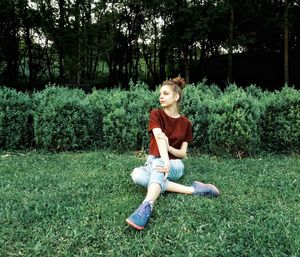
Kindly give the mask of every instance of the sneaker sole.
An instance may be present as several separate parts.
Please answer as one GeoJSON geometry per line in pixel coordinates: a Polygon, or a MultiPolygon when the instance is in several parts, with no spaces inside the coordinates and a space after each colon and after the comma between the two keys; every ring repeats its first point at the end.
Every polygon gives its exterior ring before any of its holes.
{"type": "Polygon", "coordinates": [[[143,230],[144,228],[145,227],[139,226],[137,225],[130,220],[128,219],[126,219],[126,221],[129,225],[138,230],[143,230]]]}

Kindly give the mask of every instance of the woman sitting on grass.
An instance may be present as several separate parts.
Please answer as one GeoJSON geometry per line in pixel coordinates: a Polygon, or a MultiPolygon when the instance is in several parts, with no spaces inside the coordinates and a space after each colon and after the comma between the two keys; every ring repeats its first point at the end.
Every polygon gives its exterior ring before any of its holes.
{"type": "Polygon", "coordinates": [[[186,158],[188,143],[192,141],[192,124],[189,119],[179,114],[178,106],[182,97],[182,91],[186,82],[180,77],[176,77],[175,79],[164,81],[160,90],[160,95],[159,99],[162,109],[155,109],[151,111],[148,131],[150,135],[150,141],[149,154],[145,166],[134,169],[131,175],[134,182],[139,185],[143,186],[147,188],[147,194],[142,204],[137,208],[135,212],[126,219],[127,223],[136,229],[142,230],[147,223],[152,212],[153,206],[159,195],[165,191],[186,194],[190,194],[204,196],[216,197],[220,195],[219,191],[213,184],[206,184],[196,181],[193,182],[191,186],[186,186],[173,182],[179,179],[183,175],[184,167],[182,159],[186,158]]]}

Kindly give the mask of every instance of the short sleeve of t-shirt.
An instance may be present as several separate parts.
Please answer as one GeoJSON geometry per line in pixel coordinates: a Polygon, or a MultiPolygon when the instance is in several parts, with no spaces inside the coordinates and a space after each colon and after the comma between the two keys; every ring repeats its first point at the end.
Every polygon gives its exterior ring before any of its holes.
{"type": "Polygon", "coordinates": [[[155,109],[151,111],[150,116],[149,124],[148,128],[148,132],[150,132],[152,129],[157,128],[161,128],[162,130],[162,122],[161,122],[159,114],[157,109],[155,109]]]}
{"type": "Polygon", "coordinates": [[[187,142],[191,142],[193,137],[192,132],[192,125],[190,121],[188,123],[188,127],[185,141],[187,142]]]}

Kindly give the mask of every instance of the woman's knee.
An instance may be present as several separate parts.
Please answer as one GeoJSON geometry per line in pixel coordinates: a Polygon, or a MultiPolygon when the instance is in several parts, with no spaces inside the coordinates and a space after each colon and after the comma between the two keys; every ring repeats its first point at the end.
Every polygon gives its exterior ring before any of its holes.
{"type": "Polygon", "coordinates": [[[179,179],[183,176],[184,172],[184,165],[181,161],[177,160],[174,160],[171,164],[171,170],[170,168],[169,178],[171,181],[175,181],[179,179]]]}
{"type": "Polygon", "coordinates": [[[149,179],[145,174],[143,170],[143,167],[139,167],[141,168],[134,168],[131,174],[132,179],[134,183],[142,186],[147,187],[149,180],[149,179]]]}
{"type": "Polygon", "coordinates": [[[131,174],[132,179],[135,184],[136,182],[139,178],[139,168],[134,168],[131,174]]]}

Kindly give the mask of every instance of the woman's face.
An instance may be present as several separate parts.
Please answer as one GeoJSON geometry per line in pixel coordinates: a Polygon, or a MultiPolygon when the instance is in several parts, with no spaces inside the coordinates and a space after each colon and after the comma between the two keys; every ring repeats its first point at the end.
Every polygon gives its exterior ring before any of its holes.
{"type": "Polygon", "coordinates": [[[178,93],[175,93],[171,88],[169,85],[163,85],[160,90],[160,95],[159,100],[162,107],[166,107],[174,105],[176,105],[179,97],[178,93]]]}

